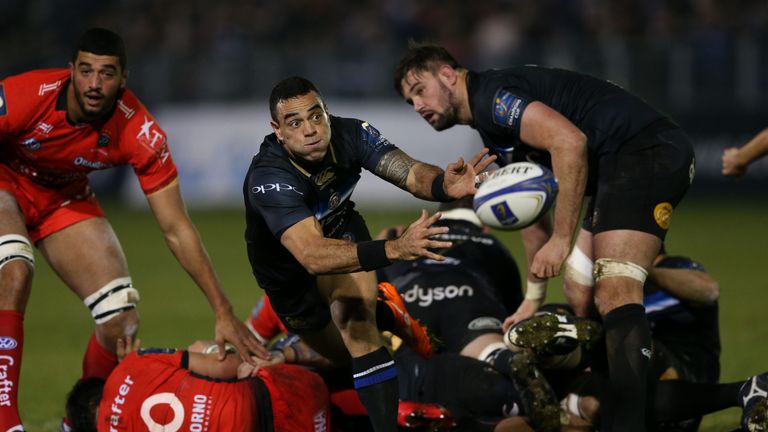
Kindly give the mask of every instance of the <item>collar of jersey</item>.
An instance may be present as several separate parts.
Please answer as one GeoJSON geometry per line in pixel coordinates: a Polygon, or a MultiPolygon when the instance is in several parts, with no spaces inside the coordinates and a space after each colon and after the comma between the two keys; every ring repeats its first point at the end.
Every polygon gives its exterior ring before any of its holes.
{"type": "Polygon", "coordinates": [[[453,209],[442,211],[441,219],[452,220],[459,220],[471,223],[478,227],[482,227],[483,225],[481,221],[474,211],[470,209],[462,208],[453,209]]]}

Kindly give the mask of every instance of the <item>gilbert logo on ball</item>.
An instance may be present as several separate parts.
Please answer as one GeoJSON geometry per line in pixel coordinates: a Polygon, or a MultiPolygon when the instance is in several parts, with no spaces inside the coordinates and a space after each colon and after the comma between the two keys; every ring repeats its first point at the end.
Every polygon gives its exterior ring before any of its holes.
{"type": "Polygon", "coordinates": [[[529,162],[518,162],[506,166],[496,171],[484,182],[480,186],[474,198],[473,206],[476,213],[483,223],[494,228],[513,230],[524,228],[534,223],[550,209],[558,193],[558,184],[552,172],[544,166],[529,162]]]}

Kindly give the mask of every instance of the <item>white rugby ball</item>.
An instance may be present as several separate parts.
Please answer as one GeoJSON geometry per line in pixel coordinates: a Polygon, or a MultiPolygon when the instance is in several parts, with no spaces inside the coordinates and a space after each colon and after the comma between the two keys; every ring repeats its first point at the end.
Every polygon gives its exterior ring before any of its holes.
{"type": "Polygon", "coordinates": [[[531,162],[519,162],[507,165],[497,170],[485,181],[480,185],[474,197],[473,206],[476,214],[484,224],[495,228],[507,230],[517,230],[528,226],[534,223],[550,209],[558,192],[558,185],[553,173],[545,167],[531,162]]]}

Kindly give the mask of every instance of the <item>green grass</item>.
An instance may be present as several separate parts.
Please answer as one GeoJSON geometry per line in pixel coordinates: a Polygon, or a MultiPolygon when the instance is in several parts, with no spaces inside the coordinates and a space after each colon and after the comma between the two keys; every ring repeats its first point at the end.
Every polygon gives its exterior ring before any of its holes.
{"type": "MultiPolygon", "coordinates": [[[[738,380],[768,368],[764,359],[768,358],[768,327],[765,320],[768,303],[768,279],[765,275],[768,237],[768,204],[686,202],[676,213],[667,243],[670,253],[689,255],[703,263],[721,283],[721,329],[723,342],[722,377],[723,381],[738,380]]],[[[57,278],[38,255],[37,271],[25,321],[25,344],[20,401],[22,416],[29,431],[52,431],[62,416],[65,395],[80,373],[81,356],[94,325],[85,307],[57,278]]],[[[107,212],[126,252],[135,286],[140,290],[142,298],[140,310],[142,321],[140,334],[145,346],[184,346],[194,339],[212,338],[213,320],[205,299],[170,254],[151,215],[142,211],[108,208],[107,212]]],[[[192,217],[203,237],[227,293],[239,316],[245,316],[261,294],[251,274],[242,238],[244,222],[241,210],[195,210],[192,217]]],[[[391,224],[407,224],[418,216],[418,210],[390,212],[362,209],[363,213],[373,233],[391,224]]],[[[706,417],[702,431],[721,431],[736,427],[740,411],[733,409],[706,417]]],[[[518,233],[505,232],[499,234],[518,257],[523,257],[518,233]]],[[[563,300],[558,280],[550,286],[550,300],[563,300]]]]}

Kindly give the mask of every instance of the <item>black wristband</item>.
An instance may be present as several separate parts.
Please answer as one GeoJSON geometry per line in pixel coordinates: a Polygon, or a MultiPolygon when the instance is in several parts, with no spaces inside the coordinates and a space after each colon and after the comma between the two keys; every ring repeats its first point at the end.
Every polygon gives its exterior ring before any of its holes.
{"type": "Polygon", "coordinates": [[[374,240],[372,241],[365,241],[357,244],[357,257],[362,270],[369,271],[384,267],[392,263],[386,256],[385,244],[386,240],[374,240]]]}
{"type": "Polygon", "coordinates": [[[444,183],[444,172],[435,177],[432,183],[431,188],[431,192],[432,196],[436,201],[441,202],[447,202],[455,200],[448,196],[445,192],[443,187],[444,183]]]}

